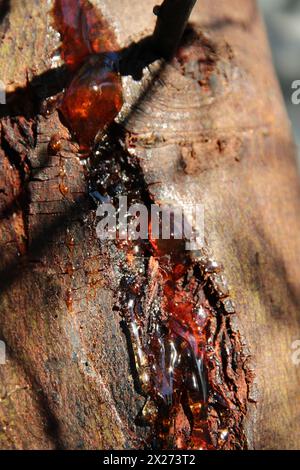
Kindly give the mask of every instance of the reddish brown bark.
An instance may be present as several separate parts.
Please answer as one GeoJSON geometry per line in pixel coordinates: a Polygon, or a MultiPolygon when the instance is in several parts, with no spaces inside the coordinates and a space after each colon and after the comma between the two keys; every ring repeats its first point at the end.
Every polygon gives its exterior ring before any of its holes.
{"type": "MultiPolygon", "coordinates": [[[[0,400],[1,448],[118,448],[144,446],[145,429],[134,422],[145,400],[135,389],[128,360],[128,345],[120,324],[121,318],[114,307],[120,288],[119,254],[100,246],[95,233],[95,209],[87,195],[88,191],[86,168],[77,156],[78,149],[56,112],[43,116],[44,99],[62,90],[61,71],[51,71],[51,55],[58,45],[58,39],[50,27],[47,3],[11,1],[9,11],[1,23],[1,77],[8,89],[8,105],[1,108],[1,269],[1,338],[7,345],[7,364],[0,367],[2,390],[0,400]],[[60,145],[52,139],[54,151],[48,152],[50,137],[59,134],[60,145]]],[[[122,116],[125,150],[136,158],[150,194],[156,200],[202,202],[206,209],[206,237],[217,259],[223,262],[237,307],[236,330],[241,331],[251,352],[256,378],[256,390],[249,389],[248,408],[243,427],[250,448],[297,448],[299,432],[297,400],[300,370],[291,362],[291,343],[299,337],[299,186],[290,131],[273,70],[262,24],[255,4],[250,0],[223,2],[199,1],[192,17],[193,29],[176,61],[161,68],[159,63],[151,64],[141,81],[134,81],[129,74],[123,78],[125,106],[122,116]]],[[[116,33],[121,48],[152,33],[155,21],[152,11],[155,2],[123,1],[121,15],[119,1],[93,1],[102,11],[116,33]]]]}

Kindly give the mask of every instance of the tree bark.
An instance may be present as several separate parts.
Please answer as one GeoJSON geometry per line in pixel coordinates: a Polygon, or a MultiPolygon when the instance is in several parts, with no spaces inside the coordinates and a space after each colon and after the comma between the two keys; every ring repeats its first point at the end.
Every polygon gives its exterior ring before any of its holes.
{"type": "MultiPolygon", "coordinates": [[[[0,157],[1,265],[0,339],[6,343],[6,365],[0,365],[0,449],[102,448],[141,448],[147,431],[136,424],[136,418],[145,400],[135,389],[128,358],[128,349],[119,314],[113,310],[119,287],[118,272],[111,253],[98,243],[95,228],[95,209],[88,195],[87,163],[78,159],[78,147],[60,120],[56,110],[47,115],[43,111],[46,97],[61,87],[61,69],[55,70],[51,56],[60,42],[51,26],[48,2],[11,0],[0,25],[1,44],[0,49],[1,80],[6,84],[8,104],[0,107],[1,125],[0,157]],[[59,136],[59,154],[49,153],[49,142],[54,134],[59,136]]],[[[138,158],[149,191],[155,201],[202,203],[205,208],[205,236],[216,258],[224,264],[237,308],[235,328],[241,332],[251,356],[247,365],[254,370],[255,381],[249,389],[245,431],[249,447],[255,449],[299,449],[300,426],[298,393],[300,369],[292,363],[292,342],[300,338],[299,311],[300,295],[299,284],[300,256],[299,183],[290,128],[272,65],[264,29],[256,4],[251,0],[197,1],[191,18],[193,42],[189,49],[194,60],[187,62],[185,56],[164,65],[157,61],[145,69],[141,80],[135,80],[129,75],[123,77],[124,107],[119,118],[125,131],[124,146],[138,158]]],[[[121,49],[153,33],[156,19],[152,11],[157,2],[147,0],[92,0],[114,28],[121,49]]]]}

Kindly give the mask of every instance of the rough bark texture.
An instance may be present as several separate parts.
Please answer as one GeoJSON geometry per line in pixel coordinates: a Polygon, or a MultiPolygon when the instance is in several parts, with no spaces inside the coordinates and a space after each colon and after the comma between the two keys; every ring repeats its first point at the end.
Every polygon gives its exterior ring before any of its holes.
{"type": "MultiPolygon", "coordinates": [[[[57,72],[47,81],[47,72],[51,66],[50,57],[60,41],[51,29],[48,2],[12,0],[0,26],[2,40],[0,48],[1,79],[9,88],[9,105],[1,108],[0,186],[1,216],[1,321],[0,337],[7,345],[7,364],[0,366],[1,387],[0,406],[0,448],[120,448],[141,446],[144,431],[134,423],[144,401],[134,388],[128,358],[128,352],[118,313],[113,311],[118,283],[116,270],[96,239],[93,210],[89,200],[85,167],[76,155],[77,149],[55,111],[45,118],[41,113],[43,99],[59,79],[57,72]],[[52,134],[60,134],[62,148],[58,157],[46,151],[52,134]]],[[[299,315],[300,224],[299,217],[299,186],[289,126],[271,64],[271,60],[259,14],[253,1],[204,1],[197,3],[191,19],[194,29],[190,37],[196,57],[188,53],[159,71],[159,79],[153,79],[161,65],[153,63],[140,82],[124,76],[125,104],[123,117],[130,113],[124,124],[127,135],[126,145],[138,158],[147,183],[155,200],[201,202],[205,205],[207,240],[217,259],[223,262],[237,306],[237,327],[244,335],[252,355],[257,385],[248,398],[257,401],[248,407],[246,431],[250,448],[298,448],[300,431],[298,391],[300,370],[291,361],[291,343],[300,338],[299,315]]],[[[153,1],[127,0],[93,0],[114,26],[121,48],[149,34],[154,30],[153,1]]]]}

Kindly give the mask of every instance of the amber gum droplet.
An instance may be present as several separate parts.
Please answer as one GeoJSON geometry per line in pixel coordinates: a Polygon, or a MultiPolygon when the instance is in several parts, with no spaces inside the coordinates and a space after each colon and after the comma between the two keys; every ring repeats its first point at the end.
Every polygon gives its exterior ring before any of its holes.
{"type": "Polygon", "coordinates": [[[103,57],[95,56],[91,56],[85,63],[76,75],[66,90],[60,109],[63,116],[71,131],[81,146],[82,150],[89,148],[92,145],[97,134],[113,121],[119,112],[122,106],[122,86],[120,76],[107,63],[103,57]]]}
{"type": "Polygon", "coordinates": [[[80,144],[80,152],[87,156],[97,134],[113,121],[122,107],[122,89],[121,80],[116,70],[117,53],[108,52],[118,49],[114,34],[108,23],[97,9],[88,0],[56,0],[52,12],[54,20],[54,26],[61,36],[62,41],[61,52],[62,58],[70,69],[76,73],[64,95],[60,110],[66,125],[80,144]]]}
{"type": "Polygon", "coordinates": [[[69,190],[68,185],[67,187],[64,183],[60,183],[59,186],[59,190],[63,196],[66,196],[68,194],[69,190]]]}
{"type": "Polygon", "coordinates": [[[67,235],[66,244],[70,252],[73,253],[75,245],[75,241],[73,237],[69,235],[67,235]]]}
{"type": "Polygon", "coordinates": [[[60,136],[56,134],[54,134],[50,139],[49,143],[48,144],[48,153],[51,155],[56,155],[60,152],[62,145],[62,141],[60,136]]]}
{"type": "Polygon", "coordinates": [[[59,176],[61,177],[65,177],[66,175],[66,171],[64,167],[61,167],[59,171],[59,176]]]}

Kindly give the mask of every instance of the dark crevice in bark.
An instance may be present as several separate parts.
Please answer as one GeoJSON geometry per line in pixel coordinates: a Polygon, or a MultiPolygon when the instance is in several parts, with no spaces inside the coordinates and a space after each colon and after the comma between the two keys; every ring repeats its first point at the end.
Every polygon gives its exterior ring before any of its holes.
{"type": "Polygon", "coordinates": [[[9,14],[11,7],[11,1],[9,0],[0,0],[0,39],[3,39],[9,27],[9,14]]]}
{"type": "Polygon", "coordinates": [[[29,121],[20,116],[19,118],[4,119],[1,124],[1,146],[12,167],[15,168],[19,175],[20,181],[19,195],[14,200],[11,206],[4,209],[1,214],[1,217],[9,217],[12,213],[14,209],[20,210],[22,214],[24,228],[26,240],[23,241],[28,249],[29,236],[28,227],[28,219],[30,199],[28,184],[32,177],[32,170],[30,161],[28,154],[35,149],[37,136],[37,120],[29,121]]]}

